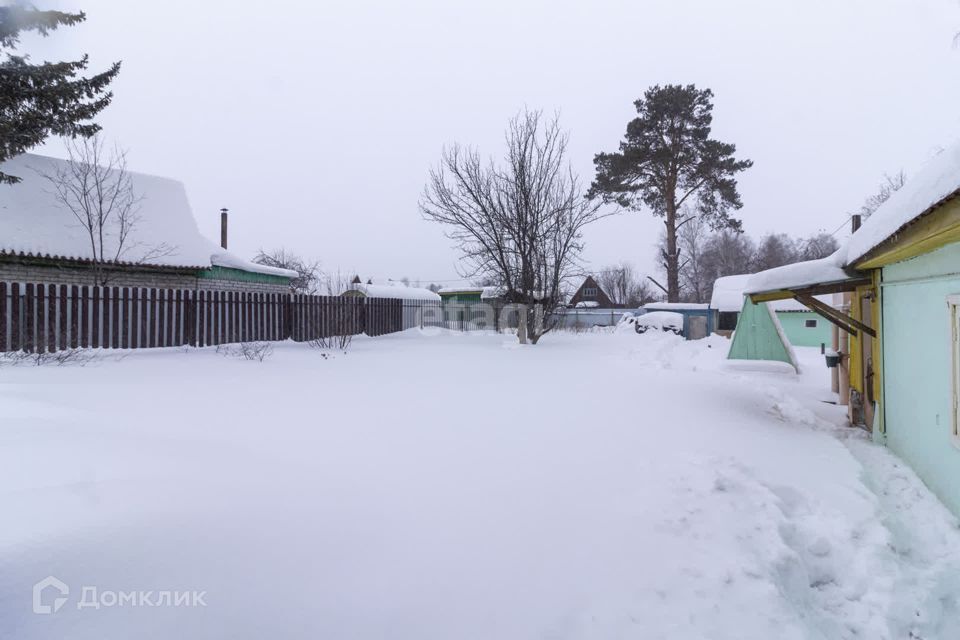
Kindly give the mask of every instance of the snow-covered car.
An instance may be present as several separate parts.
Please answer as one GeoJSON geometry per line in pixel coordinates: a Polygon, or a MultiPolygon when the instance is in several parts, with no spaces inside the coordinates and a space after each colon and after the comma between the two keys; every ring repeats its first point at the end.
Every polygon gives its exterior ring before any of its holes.
{"type": "Polygon", "coordinates": [[[654,311],[633,317],[633,325],[636,333],[641,334],[651,330],[657,330],[672,333],[678,335],[682,335],[683,327],[683,315],[675,312],[661,311],[654,311]]]}

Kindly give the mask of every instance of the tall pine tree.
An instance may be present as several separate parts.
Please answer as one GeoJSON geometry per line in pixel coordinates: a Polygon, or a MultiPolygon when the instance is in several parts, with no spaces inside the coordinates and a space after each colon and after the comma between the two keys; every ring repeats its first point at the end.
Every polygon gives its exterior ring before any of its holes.
{"type": "Polygon", "coordinates": [[[730,217],[730,210],[742,207],[734,175],[752,166],[752,161],[734,159],[736,147],[710,138],[713,106],[711,89],[698,90],[694,85],[653,86],[634,104],[639,116],[628,124],[626,134],[618,152],[595,155],[596,176],[588,195],[633,210],[650,209],[654,215],[665,218],[666,240],[662,258],[667,274],[668,301],[679,301],[679,281],[680,259],[677,240],[679,228],[694,216],[700,216],[711,228],[741,230],[741,221],[730,217]],[[686,216],[680,212],[684,203],[695,203],[692,214],[686,216]]]}
{"type": "MultiPolygon", "coordinates": [[[[85,14],[38,10],[29,5],[19,4],[0,6],[0,128],[0,162],[20,154],[41,143],[50,135],[89,137],[101,129],[92,119],[110,103],[113,94],[106,89],[119,71],[120,63],[114,63],[107,71],[88,77],[78,75],[87,68],[89,58],[85,55],[78,61],[31,63],[29,56],[15,53],[21,32],[35,31],[44,36],[61,26],[70,26],[85,20],[85,14]]],[[[0,172],[0,183],[17,183],[21,178],[0,172]]]]}

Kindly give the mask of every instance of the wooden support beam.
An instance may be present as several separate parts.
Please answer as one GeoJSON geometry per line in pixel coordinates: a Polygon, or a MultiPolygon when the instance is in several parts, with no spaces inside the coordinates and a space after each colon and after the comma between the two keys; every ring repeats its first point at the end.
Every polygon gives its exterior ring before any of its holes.
{"type": "Polygon", "coordinates": [[[872,284],[871,278],[858,278],[835,283],[814,285],[795,289],[780,289],[760,293],[748,294],[753,303],[759,303],[794,298],[800,294],[812,296],[855,291],[859,287],[872,284]]]}
{"type": "Polygon", "coordinates": [[[823,316],[847,332],[854,336],[858,335],[857,330],[858,329],[875,338],[877,334],[875,330],[867,325],[827,305],[808,294],[798,292],[795,296],[796,300],[823,316]]]}

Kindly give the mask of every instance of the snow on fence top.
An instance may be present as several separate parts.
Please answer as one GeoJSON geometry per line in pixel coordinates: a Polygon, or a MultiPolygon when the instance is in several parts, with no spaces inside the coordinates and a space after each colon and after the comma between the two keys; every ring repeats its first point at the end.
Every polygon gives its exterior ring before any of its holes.
{"type": "Polygon", "coordinates": [[[358,292],[368,297],[375,298],[385,298],[411,300],[436,301],[440,301],[441,297],[436,293],[428,289],[404,286],[400,283],[394,284],[353,284],[340,295],[344,295],[353,292],[358,292]]]}
{"type": "Polygon", "coordinates": [[[852,265],[914,220],[928,213],[933,209],[960,194],[960,143],[955,143],[931,159],[865,221],[861,228],[850,238],[846,247],[845,264],[852,265]]]}
{"type": "Polygon", "coordinates": [[[733,275],[717,278],[714,284],[713,291],[710,304],[710,308],[715,309],[721,312],[738,312],[742,309],[743,303],[744,291],[751,276],[750,274],[744,274],[742,275],[733,275]]]}
{"type": "MultiPolygon", "coordinates": [[[[285,277],[295,277],[297,272],[254,264],[224,250],[200,234],[194,218],[182,183],[166,178],[129,172],[135,195],[141,199],[137,206],[137,221],[130,233],[117,263],[193,268],[226,267],[285,277]]],[[[65,160],[32,154],[23,154],[1,164],[2,170],[22,178],[20,184],[4,185],[0,192],[0,253],[58,259],[88,261],[94,258],[88,233],[70,212],[59,203],[53,193],[53,186],[44,176],[66,166],[65,160]]],[[[114,234],[104,240],[104,255],[116,254],[117,239],[114,234]]]]}

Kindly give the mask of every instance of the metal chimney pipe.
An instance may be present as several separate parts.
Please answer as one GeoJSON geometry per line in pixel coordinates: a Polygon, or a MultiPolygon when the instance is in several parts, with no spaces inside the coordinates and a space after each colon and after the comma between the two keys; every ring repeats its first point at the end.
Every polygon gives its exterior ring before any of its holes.
{"type": "Polygon", "coordinates": [[[220,212],[221,216],[221,239],[220,243],[222,248],[226,250],[228,246],[228,208],[221,208],[220,212]]]}
{"type": "Polygon", "coordinates": [[[851,216],[852,232],[856,233],[861,226],[862,222],[862,218],[860,214],[854,214],[851,216]]]}

